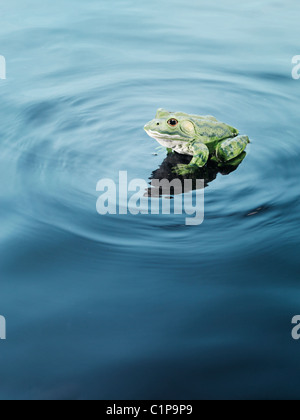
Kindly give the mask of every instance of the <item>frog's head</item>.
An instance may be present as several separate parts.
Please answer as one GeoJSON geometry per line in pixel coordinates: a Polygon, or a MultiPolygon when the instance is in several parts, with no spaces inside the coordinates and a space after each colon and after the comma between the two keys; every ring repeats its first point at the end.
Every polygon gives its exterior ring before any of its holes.
{"type": "Polygon", "coordinates": [[[170,148],[177,145],[188,142],[194,139],[196,135],[195,125],[193,121],[188,114],[180,113],[171,113],[163,109],[158,109],[155,119],[146,124],[144,128],[148,135],[156,140],[165,147],[170,148]]]}

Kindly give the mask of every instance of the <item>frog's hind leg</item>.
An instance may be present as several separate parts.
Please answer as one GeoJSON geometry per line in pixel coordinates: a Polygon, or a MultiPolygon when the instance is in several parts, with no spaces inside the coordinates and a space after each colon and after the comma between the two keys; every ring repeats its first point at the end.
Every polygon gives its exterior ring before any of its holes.
{"type": "Polygon", "coordinates": [[[245,150],[247,146],[250,142],[249,138],[246,136],[238,136],[238,137],[227,139],[219,143],[216,149],[216,156],[218,161],[223,163],[232,161],[242,154],[245,150]]]}
{"type": "MultiPolygon", "coordinates": [[[[225,167],[231,168],[235,168],[239,166],[243,161],[245,158],[247,154],[244,150],[238,157],[237,157],[227,162],[226,161],[225,167]]],[[[220,165],[224,167],[224,164],[222,164],[220,165]]]]}

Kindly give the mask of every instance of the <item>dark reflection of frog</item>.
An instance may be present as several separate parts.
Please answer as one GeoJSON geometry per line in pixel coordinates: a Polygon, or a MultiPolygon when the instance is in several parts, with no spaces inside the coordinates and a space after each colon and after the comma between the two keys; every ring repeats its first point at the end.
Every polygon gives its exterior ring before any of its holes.
{"type": "MultiPolygon", "coordinates": [[[[222,175],[227,175],[235,171],[242,162],[246,156],[246,152],[243,152],[238,158],[230,162],[230,164],[221,164],[213,159],[209,161],[207,165],[202,168],[198,168],[198,170],[192,174],[182,175],[176,175],[174,172],[174,167],[181,165],[189,165],[192,158],[191,156],[183,155],[175,153],[169,153],[168,155],[159,168],[153,172],[150,178],[150,181],[156,180],[160,181],[163,180],[167,180],[170,182],[177,178],[183,182],[186,179],[192,180],[191,188],[185,189],[185,193],[189,192],[197,189],[197,180],[204,180],[204,187],[208,186],[210,182],[214,181],[219,173],[222,175]]],[[[162,188],[157,188],[153,187],[149,188],[145,195],[158,197],[162,195],[162,188]]]]}

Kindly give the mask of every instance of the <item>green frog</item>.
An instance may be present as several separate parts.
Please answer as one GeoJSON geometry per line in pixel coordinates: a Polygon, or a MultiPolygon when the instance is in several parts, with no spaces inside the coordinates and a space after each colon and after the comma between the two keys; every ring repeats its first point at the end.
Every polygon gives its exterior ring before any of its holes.
{"type": "Polygon", "coordinates": [[[247,146],[250,142],[248,136],[244,135],[240,135],[238,130],[224,123],[220,122],[213,116],[205,116],[191,115],[181,112],[169,112],[163,109],[159,109],[154,120],[150,121],[144,128],[148,135],[156,140],[171,153],[175,152],[185,155],[189,155],[193,157],[189,164],[177,165],[173,171],[179,175],[186,175],[195,173],[199,168],[203,168],[207,163],[210,158],[222,164],[237,166],[240,163],[239,157],[244,157],[244,152],[247,146]]]}

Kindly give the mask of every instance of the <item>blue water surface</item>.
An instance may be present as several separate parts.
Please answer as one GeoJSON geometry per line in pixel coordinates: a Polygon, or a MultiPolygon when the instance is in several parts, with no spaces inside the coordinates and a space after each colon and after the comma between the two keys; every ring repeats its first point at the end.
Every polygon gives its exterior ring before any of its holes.
{"type": "Polygon", "coordinates": [[[299,265],[300,159],[299,98],[300,82],[292,78],[292,57],[300,54],[300,3],[294,0],[226,1],[184,0],[113,0],[44,0],[11,0],[1,5],[0,52],[7,61],[7,80],[0,80],[0,177],[1,254],[0,313],[7,318],[7,341],[0,341],[0,399],[203,399],[300,398],[300,344],[291,338],[291,318],[300,312],[299,265]],[[129,215],[101,216],[96,213],[96,183],[102,178],[118,179],[119,171],[128,171],[130,178],[148,179],[166,157],[163,150],[154,155],[157,145],[143,131],[144,124],[153,118],[158,107],[198,114],[210,114],[236,127],[251,138],[247,156],[238,169],[227,176],[219,175],[205,190],[205,222],[200,226],[186,227],[183,215],[129,215]]]}

